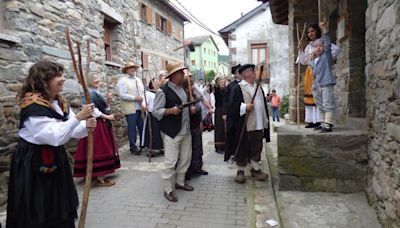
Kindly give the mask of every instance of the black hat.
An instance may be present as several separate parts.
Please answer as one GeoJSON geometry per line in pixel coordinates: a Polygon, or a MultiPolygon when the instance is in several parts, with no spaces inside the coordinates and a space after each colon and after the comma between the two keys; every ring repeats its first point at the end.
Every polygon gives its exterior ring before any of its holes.
{"type": "Polygon", "coordinates": [[[241,66],[238,71],[239,71],[239,74],[243,74],[241,73],[248,68],[253,68],[254,70],[255,66],[254,64],[246,64],[242,66],[241,66]]]}
{"type": "Polygon", "coordinates": [[[232,74],[235,74],[236,72],[241,66],[240,64],[237,65],[232,67],[231,70],[232,74]]]}

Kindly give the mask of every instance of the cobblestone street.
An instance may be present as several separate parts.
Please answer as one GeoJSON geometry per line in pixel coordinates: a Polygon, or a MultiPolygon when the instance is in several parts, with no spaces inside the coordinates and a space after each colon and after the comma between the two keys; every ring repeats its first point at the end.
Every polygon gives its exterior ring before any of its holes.
{"type": "MultiPolygon", "coordinates": [[[[106,227],[125,228],[154,227],[227,227],[231,228],[238,227],[255,227],[256,213],[254,209],[254,198],[261,202],[265,197],[266,191],[261,191],[268,183],[255,183],[249,177],[245,186],[234,183],[235,168],[223,162],[223,156],[214,152],[213,137],[213,132],[203,134],[204,153],[203,157],[205,170],[209,172],[209,176],[194,176],[189,182],[194,188],[194,192],[176,191],[179,198],[178,203],[173,203],[166,200],[163,195],[163,182],[160,175],[160,171],[162,167],[163,156],[154,157],[150,164],[144,154],[140,156],[134,156],[127,152],[127,148],[121,148],[122,167],[113,178],[116,182],[115,186],[108,188],[93,187],[90,193],[90,199],[86,223],[88,227],[99,228],[106,227]],[[254,192],[259,192],[261,196],[255,197],[254,192]]],[[[82,197],[83,180],[76,180],[79,197],[82,197]]],[[[265,211],[265,206],[257,209],[265,211]]],[[[275,205],[274,200],[270,203],[275,205]]]]}

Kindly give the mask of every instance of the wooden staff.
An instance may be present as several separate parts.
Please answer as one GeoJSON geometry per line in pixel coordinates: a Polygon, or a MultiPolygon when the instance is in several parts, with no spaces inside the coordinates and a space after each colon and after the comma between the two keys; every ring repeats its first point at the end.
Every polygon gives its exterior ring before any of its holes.
{"type": "MultiPolygon", "coordinates": [[[[80,216],[78,228],[84,228],[85,224],[87,208],[89,200],[89,194],[91,186],[92,175],[93,165],[93,129],[88,128],[88,143],[87,147],[88,149],[88,153],[85,182],[81,211],[80,216]]],[[[91,102],[89,93],[83,76],[80,47],[79,43],[77,43],[78,57],[79,63],[76,62],[74,51],[72,47],[72,44],[68,28],[65,28],[65,33],[69,50],[71,57],[73,65],[74,70],[76,74],[77,78],[83,89],[84,94],[86,102],[86,104],[90,104],[91,102]]],[[[90,62],[90,50],[88,47],[87,54],[87,61],[90,62]]],[[[88,66],[91,63],[87,63],[88,66]]],[[[89,39],[87,42],[89,43],[89,39]]]]}
{"type": "MultiPolygon", "coordinates": [[[[117,145],[115,129],[113,121],[110,121],[111,127],[112,137],[114,137],[114,155],[117,156],[117,149],[118,145],[117,145]]],[[[106,110],[107,108],[110,112],[111,115],[113,113],[112,106],[112,102],[108,100],[108,98],[106,98],[107,100],[107,105],[106,110]]],[[[106,79],[107,92],[107,96],[110,92],[110,87],[108,79],[106,79]]],[[[116,121],[117,119],[116,114],[114,114],[114,117],[116,121]]]]}
{"type": "MultiPolygon", "coordinates": [[[[297,72],[297,89],[296,93],[297,101],[297,125],[299,129],[300,127],[300,108],[299,104],[300,100],[299,96],[300,84],[300,80],[301,68],[300,61],[298,61],[297,72]]],[[[300,38],[299,29],[299,25],[300,24],[296,23],[296,27],[297,39],[298,44],[303,41],[305,34],[306,27],[306,23],[304,23],[304,24],[301,37],[300,38]]],[[[300,50],[298,50],[298,56],[300,56],[300,50]]]]}
{"type": "MultiPolygon", "coordinates": [[[[152,134],[152,123],[151,119],[152,117],[151,113],[147,111],[146,114],[147,119],[148,117],[149,123],[149,147],[147,151],[148,161],[149,162],[151,162],[152,152],[153,135],[152,134]]],[[[146,91],[144,91],[144,98],[146,106],[148,107],[148,104],[146,95],[146,91]]],[[[150,77],[150,82],[151,80],[151,75],[149,71],[147,70],[143,72],[147,72],[150,77]]],[[[145,87],[144,78],[144,74],[142,74],[142,81],[145,87]]],[[[146,129],[143,130],[146,132],[146,129]]],[[[145,136],[146,138],[146,133],[145,136]]]]}
{"type": "MultiPolygon", "coordinates": [[[[236,158],[237,155],[239,150],[244,133],[244,132],[246,128],[247,123],[249,116],[249,115],[246,111],[245,118],[244,123],[243,123],[240,134],[238,144],[235,150],[235,153],[234,157],[236,158]]],[[[264,66],[263,64],[260,68],[259,81],[258,79],[256,89],[255,91],[252,98],[251,103],[252,104],[254,103],[254,99],[255,99],[257,93],[260,86],[261,80],[261,76],[264,70],[264,66]]]]}

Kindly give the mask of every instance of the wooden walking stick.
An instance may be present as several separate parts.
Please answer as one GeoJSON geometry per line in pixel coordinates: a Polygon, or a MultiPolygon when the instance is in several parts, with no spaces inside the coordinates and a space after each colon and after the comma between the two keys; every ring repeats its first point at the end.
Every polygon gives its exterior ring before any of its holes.
{"type": "MultiPolygon", "coordinates": [[[[89,201],[89,195],[91,184],[92,179],[93,161],[93,129],[89,128],[87,137],[88,145],[87,144],[88,152],[87,150],[88,155],[87,159],[86,176],[83,196],[80,216],[78,228],[84,228],[88,203],[89,201]]],[[[69,50],[71,57],[73,65],[74,70],[76,74],[77,78],[83,89],[84,94],[85,98],[86,104],[91,104],[90,95],[83,75],[82,66],[82,62],[80,48],[80,44],[76,42],[77,46],[78,58],[78,64],[76,61],[74,52],[68,28],[65,28],[65,33],[69,50]]],[[[90,63],[90,49],[89,40],[87,40],[87,67],[90,63]]]]}
{"type": "MultiPolygon", "coordinates": [[[[150,112],[148,110],[146,113],[146,117],[148,118],[149,122],[149,147],[147,151],[148,161],[149,162],[151,162],[152,152],[153,135],[152,134],[152,116],[150,112]]],[[[146,91],[144,91],[144,100],[147,107],[148,107],[148,104],[146,95],[146,91]]],[[[142,81],[145,87],[146,82],[145,84],[144,82],[144,74],[142,74],[142,81]]],[[[147,72],[150,77],[150,81],[151,79],[151,75],[149,71],[147,70],[143,71],[146,72],[147,72]]],[[[146,131],[145,128],[144,130],[146,131]]],[[[146,133],[145,136],[146,138],[146,133]]]]}
{"type": "MultiPolygon", "coordinates": [[[[116,136],[115,129],[113,121],[110,121],[111,127],[112,137],[114,137],[114,155],[117,156],[118,156],[117,147],[118,147],[116,139],[116,136]]],[[[107,97],[107,105],[106,109],[108,109],[111,115],[113,113],[112,106],[112,102],[107,97]]],[[[110,87],[108,79],[106,79],[107,92],[107,96],[110,92],[110,87]]],[[[117,117],[115,113],[114,116],[115,120],[117,120],[117,117]]]]}
{"type": "MultiPolygon", "coordinates": [[[[234,157],[235,159],[237,155],[239,150],[244,133],[244,132],[246,128],[247,123],[249,116],[249,115],[246,111],[245,118],[245,119],[241,129],[238,143],[237,147],[235,149],[235,153],[234,157]]],[[[251,103],[252,104],[254,103],[254,99],[255,99],[257,93],[260,86],[261,80],[261,76],[264,70],[264,66],[263,64],[260,68],[259,81],[258,79],[256,89],[255,91],[252,98],[251,103]]]]}
{"type": "MultiPolygon", "coordinates": [[[[297,89],[296,93],[297,101],[297,125],[299,129],[300,127],[300,108],[299,104],[300,100],[299,96],[300,84],[300,80],[301,68],[300,61],[298,61],[297,72],[297,89]]],[[[301,38],[299,32],[299,26],[297,22],[296,24],[297,41],[298,45],[304,39],[306,27],[306,23],[304,23],[301,38]]],[[[300,54],[300,50],[298,50],[298,57],[300,54]]]]}

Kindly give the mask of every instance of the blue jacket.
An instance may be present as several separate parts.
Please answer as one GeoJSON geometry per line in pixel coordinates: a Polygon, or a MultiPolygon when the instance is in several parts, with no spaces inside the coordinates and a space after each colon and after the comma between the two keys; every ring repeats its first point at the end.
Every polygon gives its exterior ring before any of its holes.
{"type": "Polygon", "coordinates": [[[324,43],[324,53],[320,56],[318,61],[317,62],[311,61],[311,65],[313,70],[313,84],[312,88],[315,89],[319,87],[324,87],[330,85],[334,85],[336,84],[336,80],[333,74],[332,73],[331,67],[333,64],[332,56],[331,51],[331,42],[327,32],[321,36],[323,37],[322,38],[324,43]]]}

